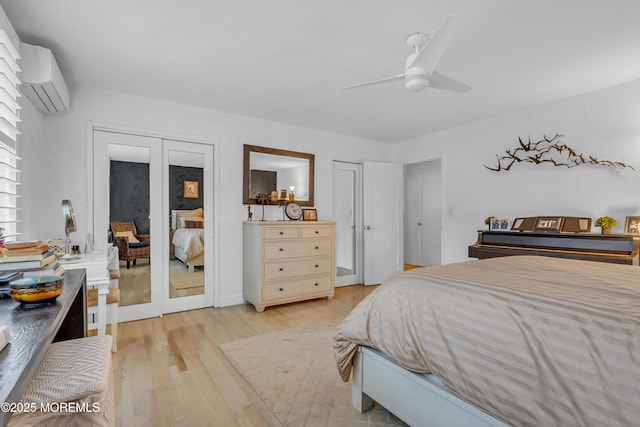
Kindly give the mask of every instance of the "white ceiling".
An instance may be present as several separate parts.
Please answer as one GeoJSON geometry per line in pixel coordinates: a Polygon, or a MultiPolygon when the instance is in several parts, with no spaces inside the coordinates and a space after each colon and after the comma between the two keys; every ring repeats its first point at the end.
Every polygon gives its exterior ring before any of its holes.
{"type": "Polygon", "coordinates": [[[397,142],[499,114],[589,92],[640,78],[640,0],[403,0],[237,0],[0,0],[0,3],[23,41],[52,49],[71,89],[78,85],[102,88],[375,140],[397,142]],[[435,32],[449,13],[459,15],[459,29],[437,70],[472,87],[465,95],[430,89],[417,93],[405,92],[402,81],[341,92],[343,86],[402,73],[406,56],[410,53],[403,40],[411,31],[435,32]]]}

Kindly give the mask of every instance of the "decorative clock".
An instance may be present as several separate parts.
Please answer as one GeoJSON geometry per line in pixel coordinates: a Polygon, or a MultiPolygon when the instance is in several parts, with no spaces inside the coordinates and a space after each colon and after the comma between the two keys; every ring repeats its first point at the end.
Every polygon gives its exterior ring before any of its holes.
{"type": "Polygon", "coordinates": [[[302,218],[303,212],[301,207],[296,203],[292,202],[293,203],[288,203],[285,208],[285,213],[287,217],[291,220],[299,220],[302,218]]]}

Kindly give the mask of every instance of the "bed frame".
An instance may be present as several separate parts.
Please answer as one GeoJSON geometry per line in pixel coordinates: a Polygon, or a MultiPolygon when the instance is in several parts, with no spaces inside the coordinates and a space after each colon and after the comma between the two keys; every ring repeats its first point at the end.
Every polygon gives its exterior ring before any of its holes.
{"type": "Polygon", "coordinates": [[[374,400],[410,426],[449,427],[508,427],[504,423],[471,405],[449,392],[433,374],[419,374],[402,368],[392,359],[380,352],[369,347],[360,346],[353,362],[352,404],[360,413],[371,409],[374,400]]]}
{"type": "Polygon", "coordinates": [[[195,271],[195,266],[204,266],[204,253],[203,253],[187,262],[184,261],[185,256],[184,253],[184,249],[173,244],[174,248],[174,256],[184,264],[188,267],[188,271],[191,273],[195,271]]]}

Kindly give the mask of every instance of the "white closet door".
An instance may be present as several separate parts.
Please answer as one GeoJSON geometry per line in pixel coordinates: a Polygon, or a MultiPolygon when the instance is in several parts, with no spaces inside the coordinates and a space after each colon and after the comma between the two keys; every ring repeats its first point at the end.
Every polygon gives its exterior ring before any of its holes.
{"type": "Polygon", "coordinates": [[[363,283],[362,260],[362,164],[334,161],[333,171],[334,217],[336,221],[336,264],[337,268],[336,287],[363,283]]]}
{"type": "MultiPolygon", "coordinates": [[[[163,229],[165,240],[163,259],[167,261],[163,264],[166,280],[163,287],[164,313],[169,313],[213,306],[214,302],[214,208],[214,185],[213,146],[204,144],[179,141],[163,140],[164,202],[163,212],[167,215],[177,210],[169,204],[172,199],[176,204],[181,198],[189,197],[181,203],[189,206],[188,211],[197,208],[204,208],[204,227],[202,234],[203,253],[188,261],[184,256],[182,261],[175,256],[175,245],[173,260],[170,253],[172,243],[169,237],[171,226],[174,236],[182,224],[177,224],[175,218],[166,217],[164,224],[172,225],[163,229]],[[196,182],[193,194],[183,194],[183,186],[170,185],[170,167],[185,168],[180,170],[201,169],[202,181],[193,181],[189,178],[190,183],[196,182]],[[176,191],[180,194],[170,194],[176,191]]],[[[187,228],[180,232],[189,233],[194,240],[201,231],[187,228]]]]}
{"type": "Polygon", "coordinates": [[[421,259],[418,265],[425,266],[441,266],[442,228],[442,182],[440,176],[430,176],[421,179],[421,193],[420,197],[422,216],[419,236],[421,249],[420,248],[421,259]]]}
{"type": "MultiPolygon", "coordinates": [[[[111,160],[148,164],[149,176],[149,202],[139,200],[141,204],[149,208],[148,216],[151,239],[149,261],[143,260],[139,262],[150,262],[159,267],[162,265],[163,242],[162,187],[162,159],[161,142],[160,138],[119,133],[102,130],[93,130],[94,166],[93,213],[94,223],[93,234],[95,247],[99,250],[106,250],[110,223],[110,170],[111,160]]],[[[121,302],[118,312],[118,321],[122,322],[160,316],[162,312],[162,294],[163,272],[162,268],[140,268],[136,270],[132,264],[129,270],[120,273],[131,275],[149,271],[136,278],[136,289],[127,291],[121,287],[121,302]],[[130,293],[143,294],[144,298],[136,298],[134,302],[128,301],[127,298],[130,293]]],[[[127,268],[121,262],[121,270],[127,268]]]]}
{"type": "Polygon", "coordinates": [[[364,240],[364,279],[365,285],[380,284],[403,269],[402,229],[402,195],[403,189],[402,168],[401,164],[378,162],[365,162],[363,174],[364,240]]]}

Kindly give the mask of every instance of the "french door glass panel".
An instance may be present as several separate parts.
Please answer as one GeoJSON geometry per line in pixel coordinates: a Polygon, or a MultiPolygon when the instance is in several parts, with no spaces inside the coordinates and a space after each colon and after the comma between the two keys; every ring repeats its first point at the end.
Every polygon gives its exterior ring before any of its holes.
{"type": "Polygon", "coordinates": [[[343,286],[362,283],[362,237],[361,224],[362,220],[361,189],[361,164],[334,161],[333,185],[334,189],[334,217],[336,221],[336,286],[343,286]]]}
{"type": "Polygon", "coordinates": [[[164,211],[166,218],[165,237],[165,269],[167,280],[164,285],[164,313],[194,309],[213,305],[213,177],[213,147],[209,145],[179,141],[163,140],[164,178],[164,211]]]}
{"type": "MultiPolygon", "coordinates": [[[[161,295],[162,272],[161,268],[151,268],[162,253],[161,216],[153,214],[161,211],[162,205],[161,188],[161,140],[157,138],[99,130],[94,130],[94,182],[93,197],[94,227],[93,232],[95,247],[103,251],[117,236],[110,234],[112,222],[130,222],[135,225],[137,234],[150,235],[149,255],[129,259],[129,268],[127,268],[126,256],[121,256],[119,285],[121,297],[118,313],[118,317],[121,322],[159,316],[162,310],[161,295]]],[[[125,252],[131,242],[118,241],[125,252]]]]}

